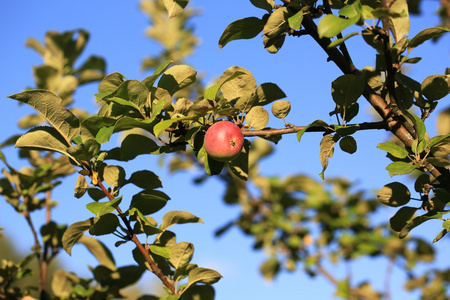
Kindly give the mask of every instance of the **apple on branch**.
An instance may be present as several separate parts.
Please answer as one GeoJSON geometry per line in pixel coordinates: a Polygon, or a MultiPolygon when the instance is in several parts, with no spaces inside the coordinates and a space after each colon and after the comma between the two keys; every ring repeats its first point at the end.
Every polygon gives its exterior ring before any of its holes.
{"type": "Polygon", "coordinates": [[[220,121],[213,124],[207,131],[205,136],[204,143],[205,149],[209,156],[218,161],[225,162],[231,161],[239,156],[243,147],[244,143],[244,138],[243,134],[241,130],[237,125],[232,122],[228,121],[220,121]]]}

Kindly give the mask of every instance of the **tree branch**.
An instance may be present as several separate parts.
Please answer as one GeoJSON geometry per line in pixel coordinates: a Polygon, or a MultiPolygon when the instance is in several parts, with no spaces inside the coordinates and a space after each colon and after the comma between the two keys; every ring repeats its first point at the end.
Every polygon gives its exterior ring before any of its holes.
{"type": "MultiPolygon", "coordinates": [[[[122,211],[118,205],[116,209],[118,212],[120,217],[124,223],[131,237],[131,241],[133,241],[148,263],[152,272],[153,272],[174,295],[176,294],[176,289],[172,281],[165,276],[162,271],[156,264],[148,252],[143,246],[139,240],[134,232],[128,219],[124,216],[122,211]]],[[[105,187],[102,182],[98,179],[97,185],[105,194],[109,200],[113,200],[114,198],[105,187]]]]}
{"type": "MultiPolygon", "coordinates": [[[[339,281],[321,265],[319,264],[317,268],[318,273],[322,274],[326,279],[336,286],[339,284],[339,281]]],[[[378,298],[374,297],[371,295],[369,295],[358,289],[353,288],[349,287],[349,293],[357,297],[362,298],[366,300],[379,300],[378,298]]]]}
{"type": "MultiPolygon", "coordinates": [[[[290,126],[292,127],[278,129],[256,130],[243,130],[243,136],[254,136],[267,137],[298,132],[305,129],[307,126],[290,126]]],[[[386,129],[388,128],[385,121],[380,121],[378,122],[366,122],[359,124],[352,124],[346,125],[349,127],[358,125],[360,130],[386,129]]],[[[331,127],[321,126],[312,126],[307,128],[305,132],[331,132],[335,131],[331,127]]]]}
{"type": "MultiPolygon", "coordinates": [[[[374,108],[377,112],[388,124],[388,129],[408,147],[411,147],[412,143],[414,140],[415,131],[403,116],[395,115],[389,107],[387,102],[380,96],[366,83],[363,95],[366,99],[374,108]]],[[[328,60],[334,62],[344,74],[350,74],[357,71],[352,65],[349,65],[343,54],[335,48],[328,48],[328,45],[332,42],[327,38],[319,38],[316,24],[314,22],[311,16],[305,15],[303,19],[302,24],[306,30],[329,56],[328,60]]],[[[439,180],[446,189],[446,190],[450,191],[450,171],[442,167],[436,167],[426,162],[425,166],[432,175],[439,180]]],[[[386,5],[390,6],[391,1],[387,1],[386,5]]]]}

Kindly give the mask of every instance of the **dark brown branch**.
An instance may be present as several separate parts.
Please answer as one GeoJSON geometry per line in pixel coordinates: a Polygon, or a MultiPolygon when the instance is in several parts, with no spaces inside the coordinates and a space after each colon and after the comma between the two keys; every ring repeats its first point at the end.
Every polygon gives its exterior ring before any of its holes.
{"type": "Polygon", "coordinates": [[[311,16],[305,14],[303,19],[302,24],[305,29],[310,35],[322,48],[328,55],[329,57],[328,59],[333,61],[341,70],[345,74],[349,74],[357,70],[353,67],[349,66],[347,59],[344,56],[336,47],[328,48],[328,45],[332,42],[327,38],[320,38],[318,34],[317,27],[313,20],[311,16]]]}
{"type": "MultiPolygon", "coordinates": [[[[175,287],[172,281],[171,281],[165,276],[160,268],[156,264],[152,258],[134,233],[130,223],[128,219],[124,216],[122,211],[118,205],[117,210],[131,237],[131,241],[133,241],[148,263],[152,272],[156,275],[171,292],[175,295],[176,291],[175,287]]],[[[97,185],[105,194],[109,200],[113,200],[114,198],[105,187],[102,182],[98,179],[97,185]]]]}
{"type": "MultiPolygon", "coordinates": [[[[339,47],[340,50],[343,55],[347,61],[351,69],[356,69],[354,65],[350,55],[346,46],[345,42],[343,42],[339,47]]],[[[332,13],[329,2],[328,0],[324,0],[323,3],[325,9],[324,10],[326,14],[332,14],[332,13]]],[[[343,38],[342,33],[339,33],[337,36],[338,39],[342,39],[343,38]]]]}
{"type": "MultiPolygon", "coordinates": [[[[305,129],[308,126],[294,126],[287,128],[276,129],[260,130],[243,130],[244,136],[256,136],[267,137],[298,132],[305,129]]],[[[386,129],[387,129],[387,125],[385,121],[378,122],[366,122],[359,124],[347,125],[348,127],[358,125],[360,130],[386,129]]],[[[335,131],[331,127],[321,126],[313,126],[306,129],[306,132],[331,132],[335,131]]]]}
{"type": "MultiPolygon", "coordinates": [[[[414,138],[413,136],[415,131],[409,123],[401,116],[396,116],[389,107],[386,101],[381,97],[366,83],[363,95],[379,114],[388,124],[388,129],[407,146],[411,147],[414,138]]],[[[305,15],[302,22],[305,29],[329,56],[328,60],[333,61],[345,75],[356,71],[353,66],[349,65],[343,54],[335,48],[328,48],[328,45],[332,42],[327,38],[319,38],[316,24],[314,22],[311,16],[305,15]]],[[[425,166],[432,175],[450,192],[450,171],[441,167],[435,167],[427,162],[425,166]]],[[[389,1],[385,3],[389,7],[392,1],[389,1]]]]}

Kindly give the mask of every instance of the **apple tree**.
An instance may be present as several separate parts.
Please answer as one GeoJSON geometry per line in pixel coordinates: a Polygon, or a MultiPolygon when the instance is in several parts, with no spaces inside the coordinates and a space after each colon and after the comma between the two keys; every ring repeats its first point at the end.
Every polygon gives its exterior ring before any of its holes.
{"type": "Polygon", "coordinates": [[[214,284],[220,284],[220,271],[197,265],[193,259],[194,244],[177,240],[175,225],[203,222],[202,218],[187,211],[167,211],[159,221],[151,215],[163,210],[170,198],[155,170],[128,171],[127,163],[142,155],[170,155],[166,165],[174,172],[194,167],[203,170],[204,177],[195,178],[194,183],[205,184],[211,176],[220,179],[225,188],[224,202],[240,207],[240,214],[215,232],[219,236],[235,226],[254,240],[254,249],[270,253],[259,269],[265,278],[272,279],[282,272],[294,272],[300,268],[310,276],[324,276],[335,288],[335,296],[347,299],[390,299],[390,289],[376,290],[368,281],[353,283],[350,275],[340,278],[326,269],[326,261],[347,264],[363,257],[384,259],[409,274],[404,288],[419,291],[424,299],[446,299],[450,269],[414,270],[416,264],[435,260],[433,244],[444,238],[450,229],[447,204],[450,200],[449,146],[450,136],[448,132],[432,137],[427,132],[426,122],[450,92],[450,72],[448,68],[419,82],[407,75],[405,65],[420,63],[420,58],[412,56],[415,49],[448,33],[449,3],[441,5],[442,26],[426,28],[414,36],[409,33],[410,13],[418,13],[417,1],[393,0],[318,1],[314,0],[250,0],[260,17],[250,16],[231,22],[217,39],[220,48],[243,39],[261,38],[263,48],[276,55],[283,55],[281,49],[291,38],[312,38],[342,74],[332,82],[330,99],[334,104],[334,111],[322,113],[336,117],[335,125],[319,119],[309,124],[298,124],[289,114],[293,103],[276,83],[258,83],[249,69],[230,65],[212,84],[204,85],[196,70],[185,62],[196,46],[197,40],[187,23],[194,14],[187,1],[169,0],[143,0],[140,7],[153,23],[147,34],[165,48],[160,54],[143,60],[143,68],[153,73],[142,80],[129,79],[119,72],[107,74],[105,60],[93,55],[80,64],[78,60],[89,38],[88,31],[47,32],[44,44],[31,38],[26,43],[43,58],[43,64],[32,69],[37,87],[9,95],[8,100],[31,106],[37,112],[19,119],[19,127],[29,129],[25,134],[12,136],[1,144],[1,148],[14,145],[30,166],[19,170],[0,152],[4,167],[0,181],[0,194],[25,219],[34,236],[32,252],[20,262],[2,260],[0,266],[0,298],[11,299],[32,295],[41,299],[110,299],[120,297],[125,288],[136,283],[144,272],[153,272],[168,293],[160,298],[147,291],[139,299],[215,299],[214,284]],[[381,129],[391,133],[393,139],[377,144],[392,161],[386,168],[391,176],[410,174],[415,177],[414,192],[400,181],[387,182],[374,197],[365,191],[355,191],[354,184],[343,178],[327,178],[325,173],[336,148],[351,154],[358,150],[355,133],[381,129]],[[293,133],[300,143],[304,134],[320,134],[321,182],[305,174],[268,176],[261,172],[260,162],[271,154],[282,138],[293,133]],[[57,224],[52,219],[52,191],[69,175],[76,173],[74,197],[86,200],[85,207],[93,216],[71,224],[57,224]],[[61,250],[70,254],[76,243],[84,245],[99,260],[89,279],[59,269],[50,278],[46,269],[61,250]],[[78,86],[98,81],[98,92],[94,95],[99,107],[98,112],[90,113],[75,107],[74,94],[78,86]],[[376,49],[375,66],[355,66],[346,41],[360,38],[369,49],[376,49]],[[116,236],[115,246],[131,243],[135,249],[128,254],[136,261],[133,265],[118,267],[113,257],[113,250],[95,237],[104,235],[116,236]],[[39,278],[36,288],[19,288],[13,284],[30,273],[28,267],[31,261],[37,261],[39,278]],[[359,112],[359,101],[367,101],[381,120],[352,123],[359,112]],[[430,219],[441,223],[427,239],[415,237],[411,231],[430,219]],[[399,208],[392,218],[376,224],[372,218],[384,205],[399,208]],[[44,209],[46,216],[39,229],[30,215],[44,209]],[[280,119],[280,128],[267,127],[271,116],[280,119]],[[121,135],[120,147],[109,148],[109,141],[121,135]],[[132,195],[122,192],[128,184],[140,190],[132,195]],[[352,32],[343,36],[343,30],[352,32]]]}

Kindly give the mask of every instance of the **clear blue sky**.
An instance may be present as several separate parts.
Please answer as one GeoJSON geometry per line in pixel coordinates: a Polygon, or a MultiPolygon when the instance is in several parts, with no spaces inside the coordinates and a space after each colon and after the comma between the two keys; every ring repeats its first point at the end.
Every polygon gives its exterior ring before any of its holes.
{"type": "MultiPolygon", "coordinates": [[[[158,53],[160,48],[143,36],[149,22],[138,8],[138,1],[100,0],[60,1],[36,0],[0,1],[0,39],[2,43],[0,50],[0,96],[1,100],[0,121],[0,141],[20,131],[16,126],[17,119],[33,110],[6,98],[28,86],[34,86],[31,67],[42,63],[40,57],[24,45],[27,38],[32,37],[42,41],[47,30],[63,31],[84,28],[91,32],[91,39],[81,60],[92,54],[103,56],[107,62],[107,73],[119,71],[129,79],[144,79],[148,74],[140,72],[140,63],[144,56],[158,53]]],[[[209,80],[220,75],[229,67],[235,65],[243,67],[251,71],[259,84],[266,82],[276,82],[287,95],[293,106],[287,121],[296,125],[306,125],[317,119],[334,122],[327,114],[333,109],[330,82],[341,74],[332,63],[327,63],[325,53],[308,37],[288,38],[278,55],[270,55],[262,46],[262,38],[232,42],[220,51],[218,47],[218,39],[227,25],[237,19],[250,16],[262,17],[264,11],[253,7],[249,1],[192,0],[190,6],[201,8],[202,14],[192,19],[196,34],[200,36],[201,44],[189,62],[209,80]]],[[[257,270],[265,257],[263,253],[251,251],[252,240],[242,236],[238,230],[233,230],[220,239],[213,238],[214,230],[236,216],[239,208],[222,205],[223,187],[214,179],[201,186],[192,186],[192,174],[186,173],[171,175],[157,166],[158,157],[144,156],[125,167],[129,175],[136,169],[149,168],[161,177],[165,191],[172,199],[162,211],[186,210],[204,219],[205,224],[182,225],[174,228],[179,240],[194,242],[196,250],[193,262],[217,270],[225,277],[215,285],[218,300],[278,299],[281,294],[296,299],[332,299],[333,287],[321,277],[310,281],[303,273],[282,274],[272,283],[265,283],[257,270]]],[[[352,155],[336,151],[325,174],[329,177],[343,175],[362,189],[376,190],[392,180],[384,168],[389,163],[384,152],[375,148],[389,136],[384,131],[357,133],[358,151],[352,155]]],[[[321,169],[319,158],[319,142],[322,135],[310,133],[304,136],[300,145],[294,135],[285,136],[278,146],[274,156],[262,164],[262,172],[271,175],[306,173],[318,180],[321,169]]],[[[442,73],[450,64],[450,36],[446,35],[436,44],[430,43],[413,51],[413,56],[420,56],[424,59],[417,65],[410,67],[410,75],[420,82],[429,75],[442,73]]],[[[85,208],[88,198],[76,199],[72,196],[76,177],[72,176],[52,197],[60,203],[54,215],[57,222],[70,224],[91,217],[85,208]]],[[[0,227],[6,227],[5,234],[13,238],[22,252],[26,253],[31,246],[29,229],[22,218],[16,216],[8,205],[0,200],[0,227]]],[[[62,252],[60,256],[69,269],[81,276],[89,276],[87,265],[95,266],[97,262],[79,245],[74,248],[72,258],[62,252]]],[[[386,266],[377,261],[362,261],[354,265],[355,277],[370,275],[380,289],[383,284],[382,278],[386,266]]],[[[373,50],[359,42],[360,37],[349,40],[348,47],[358,68],[374,64],[373,50]]],[[[412,18],[410,36],[417,34],[420,30],[438,24],[438,18],[434,15],[438,2],[425,1],[424,16],[419,19],[412,18]]],[[[95,113],[94,95],[97,85],[92,84],[78,91],[75,96],[77,105],[95,113]]],[[[131,245],[113,249],[118,266],[134,263],[129,255],[131,245]]],[[[354,122],[377,119],[361,98],[361,114],[354,122]]],[[[427,229],[437,234],[440,230],[440,224],[431,222],[412,233],[421,237],[427,229]]],[[[397,272],[398,288],[393,284],[393,299],[402,298],[400,273],[397,272]]],[[[445,239],[437,244],[441,262],[445,262],[442,250],[449,247],[449,240],[445,239]]],[[[15,149],[7,149],[6,154],[12,164],[23,166],[23,162],[15,160],[15,149]]],[[[427,122],[429,134],[435,135],[434,117],[427,122]]],[[[153,282],[152,276],[146,276],[141,283],[144,288],[153,282]]],[[[396,210],[386,209],[380,218],[389,218],[396,210]]],[[[337,276],[344,274],[342,268],[330,266],[337,276]]],[[[272,120],[269,126],[282,127],[282,121],[272,120]]],[[[106,244],[113,248],[114,240],[102,239],[106,244]]],[[[44,217],[38,213],[34,218],[37,224],[44,217]]],[[[440,102],[449,101],[448,96],[440,102]]]]}

